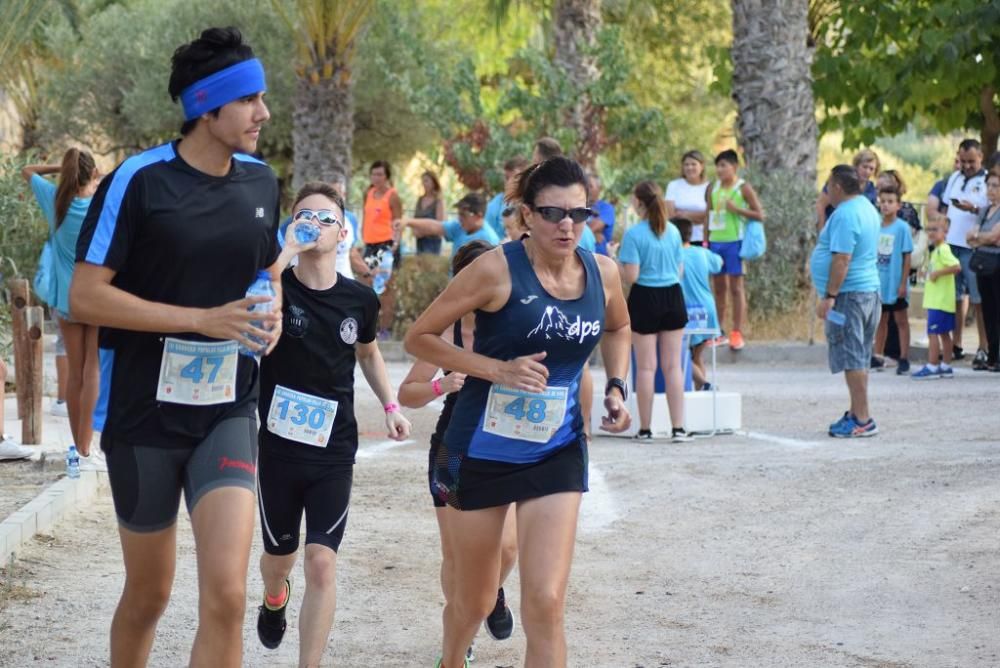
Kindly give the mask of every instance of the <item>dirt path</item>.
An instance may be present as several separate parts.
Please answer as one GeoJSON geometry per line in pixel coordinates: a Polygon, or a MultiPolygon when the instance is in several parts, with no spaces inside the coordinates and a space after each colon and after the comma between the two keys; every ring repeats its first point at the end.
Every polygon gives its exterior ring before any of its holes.
{"type": "MultiPolygon", "coordinates": [[[[821,429],[841,412],[846,390],[821,369],[758,367],[726,370],[719,382],[744,393],[744,422],[751,433],[682,445],[598,439],[591,449],[592,492],[585,497],[566,619],[572,667],[742,666],[974,667],[1000,665],[1000,545],[1000,459],[995,416],[985,410],[1000,388],[997,376],[973,374],[948,382],[922,384],[888,375],[873,377],[874,406],[884,434],[861,443],[828,440],[821,429]]],[[[437,582],[438,552],[435,524],[425,490],[425,437],[436,412],[431,408],[415,413],[420,441],[397,447],[383,443],[370,419],[356,473],[351,515],[340,559],[338,616],[327,658],[331,665],[353,665],[363,661],[389,667],[432,666],[438,655],[441,599],[437,582]]],[[[110,498],[101,497],[85,512],[68,519],[24,552],[0,587],[0,666],[102,666],[107,664],[107,629],[121,585],[121,566],[110,498]]],[[[189,523],[181,521],[178,569],[172,602],[160,625],[150,666],[184,666],[196,624],[195,572],[189,523]]],[[[255,564],[260,548],[255,542],[244,634],[246,666],[293,666],[297,649],[297,610],[292,611],[286,641],[277,653],[261,648],[252,625],[261,587],[255,564]]],[[[509,643],[496,643],[480,634],[475,665],[481,668],[522,665],[524,637],[520,628],[509,643]]],[[[519,599],[516,576],[507,588],[515,609],[519,599]]]]}

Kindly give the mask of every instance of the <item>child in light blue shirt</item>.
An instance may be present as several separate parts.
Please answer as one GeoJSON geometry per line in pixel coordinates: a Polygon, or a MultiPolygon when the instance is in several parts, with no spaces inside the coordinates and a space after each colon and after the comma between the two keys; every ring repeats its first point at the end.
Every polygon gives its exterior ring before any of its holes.
{"type": "Polygon", "coordinates": [[[881,369],[885,367],[884,352],[890,318],[894,319],[899,332],[900,354],[897,375],[909,374],[910,366],[908,359],[909,347],[909,326],[908,313],[910,260],[913,248],[909,225],[897,216],[901,206],[900,194],[895,188],[883,188],[878,191],[878,205],[883,220],[879,231],[877,263],[880,285],[879,292],[882,304],[882,311],[876,335],[872,368],[881,369]]]}
{"type": "MultiPolygon", "coordinates": [[[[718,315],[713,292],[710,287],[710,276],[719,274],[723,267],[723,260],[721,256],[701,246],[692,246],[690,242],[693,229],[692,221],[684,218],[674,218],[670,221],[678,228],[683,244],[683,262],[684,270],[681,282],[685,302],[689,315],[688,326],[709,329],[719,329],[718,315]],[[692,313],[702,310],[706,315],[704,323],[696,323],[691,317],[692,313]]],[[[710,390],[702,355],[706,346],[713,336],[705,334],[691,334],[688,339],[691,350],[692,378],[696,390],[710,390]]]]}

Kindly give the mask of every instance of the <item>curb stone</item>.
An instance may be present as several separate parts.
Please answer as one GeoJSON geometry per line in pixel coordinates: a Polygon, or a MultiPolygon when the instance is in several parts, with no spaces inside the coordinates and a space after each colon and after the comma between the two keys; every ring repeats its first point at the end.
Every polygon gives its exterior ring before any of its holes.
{"type": "Polygon", "coordinates": [[[50,485],[32,500],[0,522],[0,563],[7,564],[17,553],[35,534],[47,532],[70,511],[79,505],[89,502],[101,488],[108,487],[106,472],[90,471],[82,471],[79,479],[64,477],[50,485]]]}

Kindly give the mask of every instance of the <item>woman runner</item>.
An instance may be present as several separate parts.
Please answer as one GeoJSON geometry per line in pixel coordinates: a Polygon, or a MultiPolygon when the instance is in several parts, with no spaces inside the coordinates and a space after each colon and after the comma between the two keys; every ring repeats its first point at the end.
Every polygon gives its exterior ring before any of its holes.
{"type": "MultiPolygon", "coordinates": [[[[434,487],[434,471],[439,451],[457,399],[466,378],[465,374],[446,371],[442,378],[435,379],[438,368],[431,364],[417,360],[400,386],[399,401],[405,407],[418,408],[426,405],[438,397],[445,395],[444,406],[430,440],[428,475],[429,487],[437,518],[442,550],[441,585],[446,601],[452,596],[453,559],[447,525],[446,498],[434,487]]],[[[501,557],[500,578],[496,604],[484,623],[488,634],[497,641],[511,638],[516,620],[506,601],[503,584],[513,569],[517,556],[516,516],[509,510],[504,525],[501,557]]],[[[452,261],[452,274],[456,275],[478,257],[494,247],[484,240],[473,240],[458,250],[452,261]]],[[[453,326],[449,337],[456,346],[469,350],[473,348],[474,314],[469,314],[453,326]]],[[[472,659],[472,647],[466,654],[472,659]]]]}
{"type": "Polygon", "coordinates": [[[488,252],[462,271],[412,326],[405,340],[407,351],[428,363],[467,375],[439,452],[433,486],[447,496],[449,535],[454,562],[454,594],[445,605],[442,667],[460,667],[480,621],[495,607],[504,521],[510,504],[516,504],[522,621],[527,639],[526,665],[565,666],[567,658],[563,611],[582,492],[587,490],[587,448],[577,394],[583,366],[599,340],[608,377],[603,428],[613,433],[627,429],[631,419],[624,405],[629,343],[629,321],[617,267],[611,260],[577,249],[584,223],[590,218],[584,172],[573,160],[559,156],[528,168],[516,177],[510,199],[517,202],[532,236],[488,252]],[[459,348],[440,337],[450,325],[475,312],[475,353],[459,348]]]}

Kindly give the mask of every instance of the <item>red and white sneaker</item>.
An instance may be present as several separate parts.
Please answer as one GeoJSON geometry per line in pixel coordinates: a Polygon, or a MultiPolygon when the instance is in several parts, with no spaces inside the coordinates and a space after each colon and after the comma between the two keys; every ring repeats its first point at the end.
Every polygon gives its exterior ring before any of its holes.
{"type": "Polygon", "coordinates": [[[729,344],[731,349],[735,351],[741,350],[745,348],[745,342],[741,332],[734,330],[730,335],[729,340],[729,344]]]}

